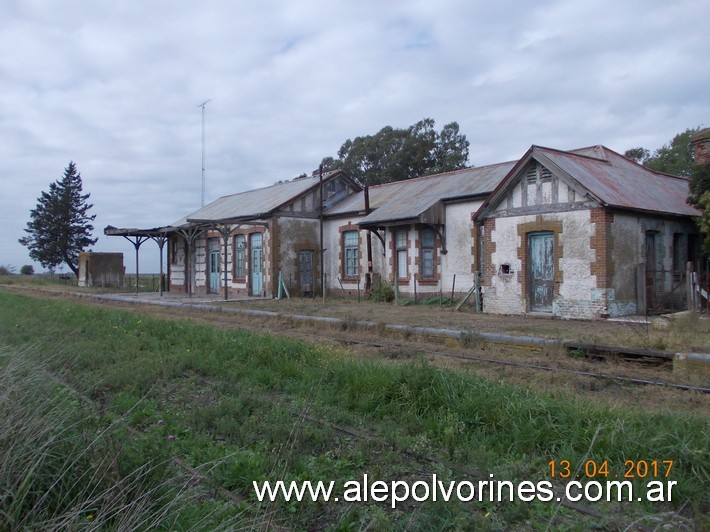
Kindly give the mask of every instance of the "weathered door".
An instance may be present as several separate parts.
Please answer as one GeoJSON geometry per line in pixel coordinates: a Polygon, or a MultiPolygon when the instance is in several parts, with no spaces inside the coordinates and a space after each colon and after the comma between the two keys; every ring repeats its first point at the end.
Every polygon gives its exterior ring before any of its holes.
{"type": "Polygon", "coordinates": [[[219,251],[215,250],[211,250],[209,256],[209,293],[217,293],[219,290],[219,251]]]}
{"type": "Polygon", "coordinates": [[[646,247],[646,306],[647,313],[655,310],[658,290],[657,255],[656,254],[656,233],[650,231],[646,233],[645,243],[646,247]]]}
{"type": "Polygon", "coordinates": [[[251,295],[256,296],[261,296],[263,288],[262,259],[262,233],[254,233],[250,235],[250,266],[251,295]]]}
{"type": "Polygon", "coordinates": [[[299,269],[300,291],[301,297],[310,297],[314,295],[313,286],[313,260],[314,254],[313,250],[303,250],[299,252],[299,269]]]}
{"type": "Polygon", "coordinates": [[[551,312],[554,295],[554,242],[552,233],[545,232],[528,234],[528,258],[530,311],[551,312]]]}

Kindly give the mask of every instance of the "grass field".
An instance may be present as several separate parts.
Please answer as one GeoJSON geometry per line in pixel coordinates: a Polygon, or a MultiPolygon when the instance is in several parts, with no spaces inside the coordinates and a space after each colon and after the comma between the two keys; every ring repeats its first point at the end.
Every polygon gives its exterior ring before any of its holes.
{"type": "Polygon", "coordinates": [[[180,529],[252,528],[325,529],[578,529],[593,527],[624,529],[633,523],[652,529],[669,520],[675,528],[708,526],[710,471],[710,416],[675,411],[662,413],[581,400],[557,392],[543,393],[433,366],[415,356],[390,362],[352,358],[344,349],[240,330],[220,329],[201,324],[152,318],[109,308],[90,307],[71,302],[43,300],[0,292],[0,422],[0,480],[3,492],[0,528],[113,527],[180,529]],[[392,509],[388,504],[373,502],[257,502],[252,480],[335,480],[340,485],[351,479],[416,481],[436,475],[440,480],[550,480],[550,462],[609,464],[610,476],[623,475],[625,460],[674,460],[671,479],[678,482],[671,503],[586,503],[586,514],[551,502],[405,502],[392,509]]]}

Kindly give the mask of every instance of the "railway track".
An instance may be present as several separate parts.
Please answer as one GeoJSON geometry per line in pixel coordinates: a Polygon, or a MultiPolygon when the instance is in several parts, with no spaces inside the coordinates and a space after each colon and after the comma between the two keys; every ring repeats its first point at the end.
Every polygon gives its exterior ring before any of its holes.
{"type": "Polygon", "coordinates": [[[306,338],[313,341],[320,340],[329,340],[344,345],[356,345],[373,348],[390,350],[415,351],[421,354],[473,362],[478,362],[536,370],[555,373],[563,373],[585,377],[589,377],[645,386],[651,385],[671,388],[680,390],[704,393],[710,393],[710,387],[697,386],[667,382],[662,380],[654,380],[637,377],[622,376],[604,373],[571,369],[539,364],[532,364],[511,360],[506,360],[470,355],[439,350],[414,348],[407,345],[364,341],[320,334],[297,332],[292,332],[292,334],[306,338]]]}
{"type": "MultiPolygon", "coordinates": [[[[302,338],[312,341],[328,340],[343,345],[358,346],[380,350],[410,351],[437,358],[483,363],[551,373],[557,373],[640,386],[654,386],[706,394],[710,393],[710,387],[670,382],[661,378],[650,378],[558,367],[542,363],[530,363],[422,347],[418,345],[389,343],[355,339],[344,335],[324,334],[324,331],[340,332],[352,327],[371,331],[377,326],[368,322],[350,322],[337,318],[328,318],[229,308],[200,304],[162,305],[154,302],[126,301],[93,294],[71,294],[44,293],[50,296],[96,302],[100,304],[125,308],[154,309],[156,314],[181,317],[204,313],[212,316],[207,322],[214,323],[225,317],[224,324],[249,329],[302,338]],[[285,321],[291,324],[307,324],[318,328],[317,332],[310,333],[299,330],[293,325],[285,327],[277,323],[285,321]],[[260,322],[258,326],[241,320],[236,322],[232,318],[241,316],[260,322]]],[[[531,337],[523,337],[486,333],[471,333],[483,341],[492,343],[502,347],[509,346],[518,349],[562,348],[566,353],[581,356],[591,361],[606,360],[620,360],[643,366],[670,366],[674,354],[665,351],[593,344],[531,337]]],[[[444,338],[458,341],[465,340],[467,334],[463,331],[389,324],[382,327],[381,335],[429,337],[443,334],[444,338]]],[[[45,290],[26,290],[18,286],[16,291],[41,296],[45,290]]]]}

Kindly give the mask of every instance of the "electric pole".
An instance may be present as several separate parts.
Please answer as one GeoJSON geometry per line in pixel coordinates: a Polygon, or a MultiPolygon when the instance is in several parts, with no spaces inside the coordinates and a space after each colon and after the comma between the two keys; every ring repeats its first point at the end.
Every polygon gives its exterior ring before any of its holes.
{"type": "Polygon", "coordinates": [[[211,99],[209,99],[196,106],[202,108],[202,172],[201,195],[201,206],[204,207],[205,203],[205,141],[205,107],[207,103],[211,101],[211,99]]]}

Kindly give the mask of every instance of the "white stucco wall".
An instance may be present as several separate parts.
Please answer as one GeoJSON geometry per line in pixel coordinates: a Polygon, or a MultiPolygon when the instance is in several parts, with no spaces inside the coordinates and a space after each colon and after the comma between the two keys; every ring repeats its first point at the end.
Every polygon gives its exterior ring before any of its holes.
{"type": "MultiPolygon", "coordinates": [[[[591,222],[589,209],[576,211],[553,213],[541,215],[543,222],[562,222],[562,231],[558,237],[558,243],[562,248],[562,254],[559,258],[558,267],[563,275],[553,302],[553,316],[589,318],[606,313],[606,292],[598,290],[596,276],[591,274],[591,263],[596,260],[596,253],[591,247],[591,238],[596,227],[591,222]]],[[[491,255],[491,262],[496,272],[484,290],[484,310],[491,313],[516,314],[527,312],[527,287],[523,286],[521,271],[527,265],[518,256],[523,243],[518,233],[518,225],[537,221],[537,215],[497,218],[496,226],[491,235],[491,239],[495,244],[495,250],[491,255]],[[508,264],[510,268],[510,274],[503,273],[501,266],[508,264]]]]}
{"type": "Polygon", "coordinates": [[[521,244],[517,231],[517,223],[524,223],[526,218],[533,219],[534,217],[496,218],[496,227],[490,234],[491,241],[495,243],[495,250],[491,255],[490,261],[496,273],[484,287],[484,312],[503,314],[519,314],[525,312],[523,292],[519,278],[522,263],[518,258],[518,248],[521,244]],[[500,273],[502,265],[509,265],[509,274],[500,273]]]}
{"type": "MultiPolygon", "coordinates": [[[[326,283],[329,290],[339,291],[343,289],[352,294],[356,293],[358,285],[357,281],[344,279],[342,274],[343,268],[341,261],[342,234],[340,230],[342,226],[357,225],[363,218],[355,216],[346,218],[330,219],[325,220],[324,225],[325,270],[327,277],[326,283]]],[[[359,252],[358,277],[360,281],[360,289],[364,291],[365,285],[365,275],[368,271],[367,256],[367,238],[369,231],[359,230],[359,252]]],[[[383,255],[383,246],[378,238],[372,233],[371,238],[373,273],[380,274],[385,281],[386,279],[385,257],[383,255]]]]}
{"type": "Polygon", "coordinates": [[[456,283],[455,288],[457,293],[466,293],[473,285],[474,281],[472,269],[474,262],[473,251],[474,247],[472,214],[478,210],[482,201],[451,204],[446,206],[446,233],[448,254],[440,256],[440,277],[443,292],[450,291],[453,285],[453,276],[456,275],[456,283]]]}

